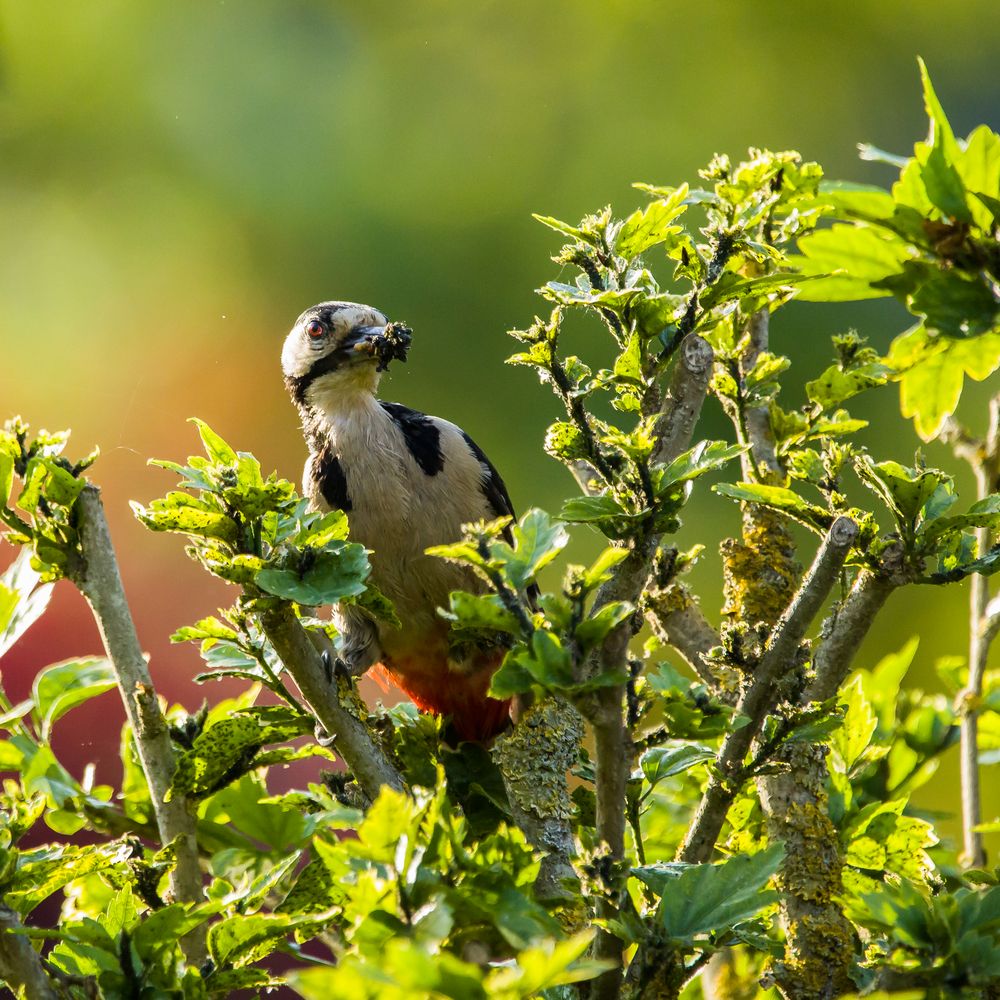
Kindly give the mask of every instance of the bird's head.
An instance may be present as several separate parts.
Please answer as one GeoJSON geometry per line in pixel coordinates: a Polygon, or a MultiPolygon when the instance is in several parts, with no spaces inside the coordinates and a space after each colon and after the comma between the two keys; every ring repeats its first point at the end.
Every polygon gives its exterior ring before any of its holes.
{"type": "Polygon", "coordinates": [[[388,321],[384,314],[370,306],[349,302],[331,301],[312,306],[301,314],[285,340],[282,352],[282,367],[286,385],[294,400],[300,405],[322,406],[324,402],[355,392],[374,392],[378,384],[381,364],[377,353],[371,349],[372,343],[384,335],[388,321]]]}

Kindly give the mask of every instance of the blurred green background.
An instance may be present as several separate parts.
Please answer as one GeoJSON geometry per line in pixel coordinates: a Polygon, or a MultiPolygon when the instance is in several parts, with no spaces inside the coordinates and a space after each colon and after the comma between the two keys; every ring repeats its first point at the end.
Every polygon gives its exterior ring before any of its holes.
{"type": "MultiPolygon", "coordinates": [[[[0,411],[52,429],[71,425],[77,454],[98,443],[104,453],[94,475],[103,486],[141,636],[163,689],[193,706],[203,695],[189,684],[200,663],[194,648],[169,646],[169,633],[232,598],[185,559],[177,540],[150,534],[133,522],[126,500],[151,498],[171,486],[169,474],[146,466],[147,456],[180,458],[195,450],[193,414],[285,476],[297,480],[305,450],[277,366],[282,338],[301,309],[327,297],[369,302],[415,328],[409,367],[395,369],[384,395],[453,419],[470,431],[503,470],[516,505],[556,508],[572,484],[539,446],[555,407],[529,373],[501,365],[512,346],[503,333],[548,308],[532,290],[558,273],[548,258],[559,241],[529,216],[534,211],[574,220],[611,200],[620,215],[641,202],[630,182],[679,183],[720,150],[738,156],[750,145],[799,149],[835,177],[890,183],[887,170],[856,160],[858,140],[905,153],[925,131],[915,56],[924,55],[958,134],[998,120],[1000,11],[995,0],[820,3],[679,3],[614,0],[452,3],[180,0],[0,0],[0,411]]],[[[923,639],[911,680],[933,688],[935,658],[964,650],[966,593],[918,589],[892,600],[861,661],[868,665],[918,631],[923,639]]],[[[898,307],[882,302],[856,307],[792,306],[775,322],[775,350],[790,354],[803,381],[828,362],[830,334],[854,325],[882,350],[907,321],[898,307]]],[[[61,584],[53,610],[4,662],[5,684],[21,697],[37,667],[99,646],[81,599],[61,584]]],[[[736,526],[736,508],[703,493],[689,509],[682,540],[709,546],[696,580],[711,616],[719,575],[717,541],[736,526]]],[[[110,769],[119,722],[109,695],[64,723],[63,740],[110,769]]],[[[854,408],[873,421],[866,440],[882,456],[908,461],[917,443],[890,389],[854,408]]],[[[955,809],[957,760],[919,798],[928,808],[955,809]]],[[[967,392],[962,415],[981,428],[984,391],[967,392]]],[[[1000,814],[1000,783],[986,777],[986,818],[1000,814]]],[[[706,433],[726,433],[715,410],[706,415],[706,433]]],[[[953,467],[947,456],[932,448],[927,458],[953,467]]]]}

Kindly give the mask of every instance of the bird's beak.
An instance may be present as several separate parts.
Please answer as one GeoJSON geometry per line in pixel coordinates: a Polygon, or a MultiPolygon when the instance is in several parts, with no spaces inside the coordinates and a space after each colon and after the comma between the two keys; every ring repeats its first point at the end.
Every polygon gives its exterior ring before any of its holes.
{"type": "Polygon", "coordinates": [[[359,349],[364,350],[364,344],[380,337],[385,333],[386,327],[383,325],[372,325],[370,326],[358,326],[351,330],[344,342],[343,346],[352,349],[359,349]]]}
{"type": "Polygon", "coordinates": [[[392,322],[384,325],[358,326],[351,330],[342,347],[352,361],[356,362],[372,359],[377,363],[377,372],[385,371],[393,360],[405,361],[412,336],[410,329],[399,323],[392,322]]]}

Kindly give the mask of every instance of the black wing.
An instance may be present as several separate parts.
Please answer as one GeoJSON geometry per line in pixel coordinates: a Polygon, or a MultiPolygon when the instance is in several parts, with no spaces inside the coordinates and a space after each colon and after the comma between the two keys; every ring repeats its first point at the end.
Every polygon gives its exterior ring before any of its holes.
{"type": "Polygon", "coordinates": [[[424,414],[398,403],[380,401],[380,405],[390,417],[403,435],[408,448],[421,470],[428,476],[434,476],[443,469],[444,460],[440,445],[440,431],[431,418],[424,414]]]}
{"type": "MultiPolygon", "coordinates": [[[[498,471],[483,451],[467,433],[462,431],[463,438],[483,468],[482,490],[493,512],[496,517],[508,516],[515,517],[512,503],[506,487],[498,471]]],[[[504,531],[508,541],[512,540],[509,527],[504,531]]]]}

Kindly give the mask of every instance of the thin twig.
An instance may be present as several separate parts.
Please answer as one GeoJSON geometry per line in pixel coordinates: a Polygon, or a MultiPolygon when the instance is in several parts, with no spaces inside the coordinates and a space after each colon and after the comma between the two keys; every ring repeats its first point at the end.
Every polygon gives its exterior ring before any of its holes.
{"type": "MultiPolygon", "coordinates": [[[[405,781],[376,743],[365,723],[342,704],[337,677],[331,683],[320,656],[305,630],[286,603],[259,613],[261,627],[310,707],[369,799],[374,801],[383,785],[399,791],[405,790],[405,781]]],[[[350,692],[343,696],[350,701],[350,692]]]]}
{"type": "MultiPolygon", "coordinates": [[[[742,459],[746,478],[756,481],[760,478],[760,470],[764,469],[766,477],[779,477],[783,475],[781,463],[777,456],[770,420],[769,406],[765,405],[760,407],[748,408],[744,414],[745,431],[750,450],[742,459]]],[[[741,359],[741,375],[745,375],[752,369],[760,354],[768,350],[770,312],[766,306],[753,314],[750,321],[749,334],[749,345],[741,359]]]]}
{"type": "Polygon", "coordinates": [[[806,688],[802,699],[803,703],[825,700],[834,696],[849,674],[855,655],[871,628],[875,618],[889,597],[905,580],[894,560],[890,558],[880,570],[862,570],[842,604],[834,610],[825,622],[821,631],[822,639],[813,657],[814,677],[806,688]]]}
{"type": "Polygon", "coordinates": [[[24,934],[19,932],[23,927],[16,913],[7,907],[0,904],[0,983],[7,985],[13,993],[35,1000],[57,1000],[58,994],[52,980],[46,972],[41,957],[24,934]]]}
{"type": "MultiPolygon", "coordinates": [[[[173,844],[176,862],[170,874],[171,893],[179,902],[198,903],[204,899],[194,819],[184,795],[175,790],[167,802],[175,767],[175,758],[168,731],[139,641],[124,590],[99,491],[94,485],[85,486],[74,507],[83,559],[73,570],[74,581],[91,606],[106,650],[112,664],[146,779],[162,845],[173,844]]],[[[184,939],[185,954],[192,964],[201,964],[207,956],[203,932],[196,932],[184,939]]]]}
{"type": "Polygon", "coordinates": [[[850,518],[840,517],[833,524],[801,586],[772,632],[765,651],[747,687],[737,703],[737,712],[750,720],[746,725],[728,734],[721,747],[711,779],[678,855],[678,860],[689,863],[702,863],[708,861],[724,822],[727,811],[740,785],[744,758],[773,705],[775,686],[793,660],[809,626],[836,582],[841,568],[857,535],[857,526],[850,518]]]}
{"type": "MultiPolygon", "coordinates": [[[[969,671],[966,686],[959,696],[959,709],[961,713],[960,742],[963,836],[963,862],[970,867],[983,867],[986,862],[983,836],[976,828],[981,822],[981,802],[978,754],[978,715],[989,648],[997,630],[988,611],[990,600],[989,580],[982,574],[972,574],[970,582],[969,647],[969,671]]],[[[972,437],[952,419],[945,427],[941,437],[951,444],[955,454],[968,462],[975,476],[977,500],[982,500],[996,490],[1000,471],[1000,396],[990,400],[990,419],[986,439],[979,440],[972,437]]],[[[977,553],[982,556],[992,546],[992,533],[989,527],[976,528],[977,553]]]]}

